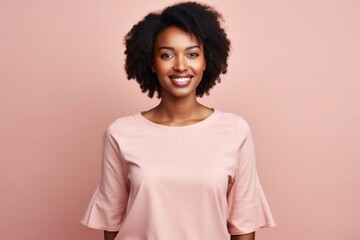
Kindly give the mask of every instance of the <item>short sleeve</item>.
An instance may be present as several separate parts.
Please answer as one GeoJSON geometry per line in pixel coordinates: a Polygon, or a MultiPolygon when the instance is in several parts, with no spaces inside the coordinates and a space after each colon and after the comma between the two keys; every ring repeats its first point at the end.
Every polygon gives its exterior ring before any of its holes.
{"type": "Polygon", "coordinates": [[[107,230],[108,231],[119,231],[121,223],[125,219],[129,189],[129,188],[123,161],[118,143],[114,137],[112,132],[116,131],[116,124],[111,124],[106,130],[102,139],[102,156],[101,177],[100,182],[97,187],[85,212],[81,221],[82,224],[91,228],[107,230]]]}
{"type": "Polygon", "coordinates": [[[240,144],[237,153],[237,165],[234,176],[228,187],[227,199],[228,203],[228,217],[227,226],[229,234],[234,235],[239,235],[253,232],[262,227],[272,227],[276,225],[274,221],[266,198],[261,185],[257,174],[253,141],[250,128],[245,120],[241,119],[238,126],[238,136],[240,136],[240,144]]]}

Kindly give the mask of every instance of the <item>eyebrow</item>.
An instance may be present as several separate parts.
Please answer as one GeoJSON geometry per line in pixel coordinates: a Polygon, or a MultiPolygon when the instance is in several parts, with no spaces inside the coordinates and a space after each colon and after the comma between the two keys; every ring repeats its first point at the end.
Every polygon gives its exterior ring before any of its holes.
{"type": "MultiPolygon", "coordinates": [[[[158,51],[162,50],[163,49],[175,51],[175,48],[168,46],[163,46],[159,48],[158,51]]],[[[184,49],[187,50],[195,48],[199,48],[200,50],[200,46],[198,45],[193,45],[195,46],[190,46],[184,49]]]]}

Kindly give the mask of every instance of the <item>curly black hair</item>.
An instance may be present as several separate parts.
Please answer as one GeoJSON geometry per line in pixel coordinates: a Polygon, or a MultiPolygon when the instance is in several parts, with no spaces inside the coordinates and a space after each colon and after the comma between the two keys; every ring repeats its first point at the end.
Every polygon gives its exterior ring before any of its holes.
{"type": "Polygon", "coordinates": [[[227,59],[229,55],[230,47],[230,41],[220,23],[223,19],[222,15],[213,8],[207,5],[194,2],[186,2],[173,5],[166,8],[160,13],[154,12],[150,13],[137,23],[132,28],[126,35],[124,39],[124,43],[126,47],[125,53],[126,57],[125,64],[125,69],[128,80],[134,79],[138,82],[143,93],[148,91],[148,95],[151,99],[157,91],[157,98],[161,98],[161,87],[156,74],[152,72],[151,66],[153,59],[153,46],[157,34],[171,26],[175,26],[196,37],[203,46],[204,50],[204,55],[207,67],[203,74],[203,78],[196,89],[196,96],[202,97],[204,94],[209,95],[209,91],[216,83],[221,81],[220,74],[225,74],[227,71],[227,59]]]}

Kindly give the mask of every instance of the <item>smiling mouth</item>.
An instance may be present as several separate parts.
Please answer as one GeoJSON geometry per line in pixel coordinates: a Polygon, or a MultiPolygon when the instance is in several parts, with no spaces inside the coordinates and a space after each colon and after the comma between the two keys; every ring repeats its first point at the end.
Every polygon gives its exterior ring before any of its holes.
{"type": "Polygon", "coordinates": [[[192,77],[193,76],[179,76],[173,75],[168,77],[170,78],[170,79],[173,84],[178,87],[184,87],[190,84],[192,77]]]}
{"type": "Polygon", "coordinates": [[[192,76],[187,76],[185,77],[170,77],[171,80],[173,84],[179,87],[183,87],[188,85],[190,83],[192,76]]]}
{"type": "Polygon", "coordinates": [[[178,77],[180,78],[171,78],[172,80],[180,83],[184,83],[190,80],[192,78],[190,77],[180,77],[182,78],[178,77]]]}

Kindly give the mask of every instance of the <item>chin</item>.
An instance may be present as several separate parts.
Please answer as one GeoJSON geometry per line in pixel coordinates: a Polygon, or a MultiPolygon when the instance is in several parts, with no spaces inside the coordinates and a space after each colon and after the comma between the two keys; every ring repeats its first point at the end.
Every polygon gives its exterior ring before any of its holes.
{"type": "MultiPolygon", "coordinates": [[[[183,91],[175,90],[173,91],[166,91],[165,95],[168,95],[174,97],[183,98],[192,96],[196,96],[196,92],[194,91],[183,91]]],[[[162,96],[164,95],[162,92],[162,96]]]]}

